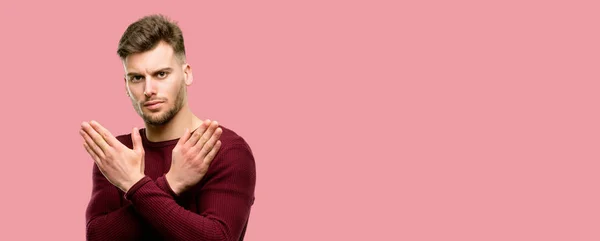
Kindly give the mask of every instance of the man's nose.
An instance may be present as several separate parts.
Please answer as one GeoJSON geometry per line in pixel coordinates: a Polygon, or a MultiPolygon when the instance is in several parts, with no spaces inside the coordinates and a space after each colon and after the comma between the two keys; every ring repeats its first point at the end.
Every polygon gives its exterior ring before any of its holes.
{"type": "Polygon", "coordinates": [[[144,95],[147,97],[149,97],[155,94],[156,94],[155,81],[150,77],[148,78],[146,78],[144,89],[144,95]]]}

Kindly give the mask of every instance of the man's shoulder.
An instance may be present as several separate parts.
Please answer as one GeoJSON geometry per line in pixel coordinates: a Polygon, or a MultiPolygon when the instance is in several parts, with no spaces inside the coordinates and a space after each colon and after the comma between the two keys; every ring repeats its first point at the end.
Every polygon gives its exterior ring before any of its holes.
{"type": "Polygon", "coordinates": [[[249,145],[248,144],[245,139],[233,130],[225,126],[221,125],[220,126],[221,130],[222,128],[222,133],[220,138],[221,144],[221,149],[225,149],[233,147],[241,147],[250,149],[249,145]]]}
{"type": "Polygon", "coordinates": [[[255,175],[255,162],[254,155],[249,145],[244,138],[234,131],[226,126],[220,125],[220,127],[223,131],[219,140],[222,142],[221,146],[214,160],[211,164],[211,168],[209,168],[210,176],[226,172],[233,171],[245,173],[248,175],[255,175]]]}

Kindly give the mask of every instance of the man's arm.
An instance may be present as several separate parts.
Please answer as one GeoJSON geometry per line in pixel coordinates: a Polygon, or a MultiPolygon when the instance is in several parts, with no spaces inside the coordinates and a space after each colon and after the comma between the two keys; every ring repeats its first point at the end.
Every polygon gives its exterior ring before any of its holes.
{"type": "MultiPolygon", "coordinates": [[[[143,159],[143,150],[140,137],[135,128],[132,137],[134,150],[129,149],[117,140],[105,128],[92,121],[91,126],[86,123],[82,124],[83,128],[82,135],[85,140],[84,146],[93,158],[101,174],[113,185],[126,192],[135,212],[159,231],[164,234],[164,238],[182,240],[199,238],[203,240],[226,240],[239,237],[248,219],[250,208],[254,199],[255,173],[254,160],[250,150],[245,142],[230,145],[221,155],[221,159],[208,176],[199,194],[200,215],[188,211],[179,206],[168,192],[163,191],[149,178],[142,175],[138,177],[143,159]]],[[[218,129],[215,121],[205,134],[194,134],[191,138],[188,130],[180,140],[181,145],[177,145],[171,169],[178,190],[185,189],[204,177],[212,160],[219,149],[220,144],[218,140],[220,129],[213,135],[214,131],[218,129]],[[197,174],[180,176],[184,173],[197,174]],[[173,163],[177,163],[174,170],[173,163]]]]}
{"type": "Polygon", "coordinates": [[[93,166],[93,179],[92,196],[86,211],[86,240],[133,240],[140,239],[142,233],[143,225],[140,218],[134,211],[132,204],[122,205],[121,192],[106,179],[95,164],[93,166]]]}
{"type": "MultiPolygon", "coordinates": [[[[130,202],[124,199],[124,193],[107,180],[96,164],[94,162],[92,174],[92,195],[86,210],[86,234],[87,240],[128,240],[139,239],[143,235],[142,231],[148,231],[148,225],[136,212],[130,202]]],[[[175,198],[176,194],[171,190],[166,181],[165,176],[161,176],[156,181],[156,185],[161,188],[164,192],[175,198]]]]}
{"type": "Polygon", "coordinates": [[[145,177],[129,189],[126,195],[127,199],[131,201],[136,212],[168,240],[238,240],[241,233],[248,219],[254,199],[254,193],[256,178],[255,163],[251,151],[247,145],[236,144],[225,148],[219,152],[206,176],[206,182],[197,194],[198,198],[197,202],[199,209],[199,214],[189,211],[178,205],[171,195],[162,190],[149,178],[145,177]]]}

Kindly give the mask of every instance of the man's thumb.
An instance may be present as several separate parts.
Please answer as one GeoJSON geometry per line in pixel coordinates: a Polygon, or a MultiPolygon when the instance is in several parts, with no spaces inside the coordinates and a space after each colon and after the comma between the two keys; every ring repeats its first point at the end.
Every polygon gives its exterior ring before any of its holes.
{"type": "Polygon", "coordinates": [[[138,128],[134,127],[132,133],[132,135],[133,149],[137,151],[143,151],[143,148],[141,136],[139,132],[138,128]]]}

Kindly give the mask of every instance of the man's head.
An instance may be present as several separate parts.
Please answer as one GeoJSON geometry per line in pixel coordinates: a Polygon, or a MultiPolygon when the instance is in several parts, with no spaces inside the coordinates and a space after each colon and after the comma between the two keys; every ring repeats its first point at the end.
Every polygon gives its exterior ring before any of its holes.
{"type": "Polygon", "coordinates": [[[170,121],[187,103],[186,92],[186,86],[192,83],[192,76],[191,67],[186,63],[184,42],[182,32],[176,23],[161,15],[151,15],[142,18],[130,25],[126,30],[120,40],[117,52],[123,63],[127,93],[131,100],[134,108],[147,124],[156,125],[162,125],[170,121]]]}

